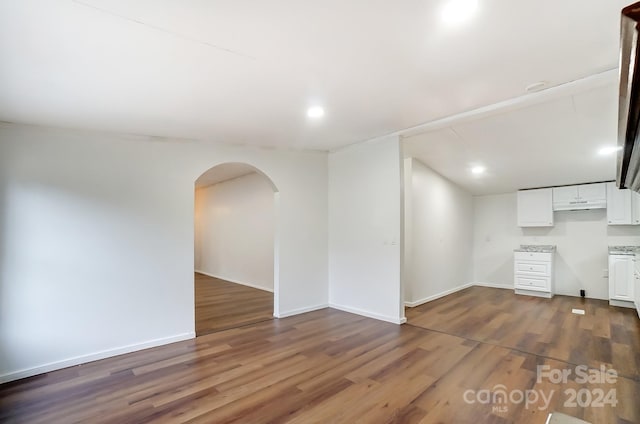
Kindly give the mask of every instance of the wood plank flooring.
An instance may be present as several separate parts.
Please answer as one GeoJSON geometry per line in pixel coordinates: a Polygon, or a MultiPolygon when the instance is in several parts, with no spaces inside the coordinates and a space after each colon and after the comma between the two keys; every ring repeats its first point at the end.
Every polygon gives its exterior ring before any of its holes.
{"type": "MultiPolygon", "coordinates": [[[[571,364],[498,344],[479,341],[480,336],[495,340],[508,340],[506,333],[519,331],[553,339],[552,335],[567,336],[585,326],[603,335],[606,331],[598,320],[558,326],[551,320],[548,334],[537,319],[550,314],[560,319],[563,308],[554,309],[556,300],[547,303],[550,311],[542,303],[519,314],[520,299],[508,296],[498,289],[474,289],[467,293],[463,292],[410,312],[410,321],[428,322],[420,316],[430,314],[435,323],[475,337],[462,337],[411,325],[398,326],[331,309],[326,309],[288,318],[271,320],[206,335],[195,339],[78,366],[6,384],[0,386],[0,422],[57,423],[89,422],[94,423],[418,423],[505,423],[542,424],[550,411],[558,411],[596,423],[640,423],[640,380],[631,378],[638,373],[629,366],[626,370],[628,377],[619,377],[615,385],[579,384],[573,379],[555,385],[546,379],[536,382],[536,367],[544,364],[556,369],[571,368],[571,364]],[[547,409],[541,400],[530,405],[514,402],[486,404],[480,402],[468,390],[494,390],[499,383],[509,390],[540,390],[552,398],[547,409]],[[600,408],[567,406],[565,390],[591,389],[615,387],[618,405],[600,408]],[[486,325],[501,327],[489,318],[483,305],[474,305],[468,297],[483,297],[487,301],[500,303],[523,321],[490,334],[481,333],[486,325]],[[469,329],[462,324],[460,314],[467,314],[469,329]]],[[[636,355],[637,328],[623,311],[599,306],[596,317],[608,323],[611,343],[626,346],[631,356],[636,355]]],[[[577,349],[570,344],[559,342],[557,349],[577,349]]]]}
{"type": "Polygon", "coordinates": [[[564,296],[556,296],[552,299],[515,295],[512,290],[472,287],[415,308],[406,308],[407,321],[413,325],[482,342],[494,344],[578,365],[584,364],[597,368],[601,363],[614,368],[621,374],[634,379],[640,379],[640,320],[634,310],[609,306],[607,301],[564,296]],[[572,308],[584,309],[586,313],[583,317],[571,313],[572,308]]]}
{"type": "Polygon", "coordinates": [[[195,299],[196,332],[198,336],[222,330],[273,319],[273,293],[207,276],[199,273],[195,273],[195,299]]]}

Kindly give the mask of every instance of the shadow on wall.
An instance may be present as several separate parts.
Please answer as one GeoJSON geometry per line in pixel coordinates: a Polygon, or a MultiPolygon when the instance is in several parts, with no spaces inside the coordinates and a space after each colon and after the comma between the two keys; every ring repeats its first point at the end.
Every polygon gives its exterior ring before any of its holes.
{"type": "Polygon", "coordinates": [[[514,269],[513,260],[510,256],[509,259],[500,264],[498,268],[494,269],[490,272],[486,278],[486,281],[481,282],[492,283],[506,286],[513,285],[513,271],[514,269]]]}
{"type": "Polygon", "coordinates": [[[627,244],[632,245],[638,245],[640,242],[640,225],[607,225],[607,236],[612,237],[618,237],[628,239],[628,242],[621,242],[611,243],[614,244],[619,244],[623,245],[627,244]]]}
{"type": "Polygon", "coordinates": [[[7,212],[9,204],[7,189],[8,182],[6,172],[6,167],[2,160],[2,156],[0,153],[0,364],[8,362],[8,351],[6,347],[5,333],[9,330],[5,327],[7,320],[4,315],[7,308],[7,289],[8,291],[6,276],[7,245],[6,236],[6,229],[8,224],[7,219],[7,212]]]}
{"type": "MultiPolygon", "coordinates": [[[[554,259],[555,275],[555,288],[556,294],[571,294],[578,297],[581,289],[585,288],[585,284],[581,281],[580,277],[571,267],[567,262],[561,252],[556,252],[554,259]]],[[[589,293],[590,296],[593,293],[589,293]]]]}
{"type": "MultiPolygon", "coordinates": [[[[523,237],[543,237],[551,235],[551,234],[555,227],[518,227],[521,229],[523,237]]],[[[519,243],[522,244],[527,244],[525,243],[519,243]]],[[[531,243],[534,244],[536,243],[531,243]]]]}

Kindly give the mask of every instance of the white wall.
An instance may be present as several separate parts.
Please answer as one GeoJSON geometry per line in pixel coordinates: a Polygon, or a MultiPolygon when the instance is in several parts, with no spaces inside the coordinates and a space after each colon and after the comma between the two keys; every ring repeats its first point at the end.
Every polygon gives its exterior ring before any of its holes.
{"type": "Polygon", "coordinates": [[[406,175],[405,207],[410,210],[410,225],[405,227],[409,233],[406,237],[410,244],[405,254],[407,265],[405,279],[405,302],[411,307],[450,293],[469,285],[472,281],[473,275],[472,267],[473,241],[473,198],[469,193],[442,176],[438,174],[416,159],[411,159],[410,171],[406,175]]]}
{"type": "Polygon", "coordinates": [[[327,305],[327,154],[312,152],[278,151],[228,145],[0,124],[0,382],[69,365],[194,336],[193,268],[194,264],[194,180],[212,166],[226,162],[245,162],[261,170],[271,178],[279,190],[279,300],[278,314],[287,315],[327,305]]]}
{"type": "Polygon", "coordinates": [[[274,190],[266,177],[257,173],[247,175],[195,190],[195,212],[196,222],[195,267],[197,271],[222,279],[266,290],[273,291],[274,264],[274,232],[275,226],[274,203],[274,190]]]}
{"type": "Polygon", "coordinates": [[[517,202],[515,193],[474,197],[475,218],[474,223],[474,269],[476,282],[500,285],[513,289],[513,249],[522,244],[557,244],[555,260],[556,293],[577,296],[581,288],[586,289],[587,297],[602,299],[608,299],[608,279],[602,273],[608,266],[608,245],[640,245],[640,228],[631,226],[608,226],[606,220],[606,209],[554,212],[555,227],[541,228],[521,228],[517,226],[517,202]]]}
{"type": "MultiPolygon", "coordinates": [[[[403,158],[402,194],[402,200],[401,204],[403,216],[401,228],[402,241],[401,262],[401,285],[402,287],[401,298],[406,306],[408,300],[413,298],[411,278],[413,263],[413,202],[412,185],[413,171],[412,167],[413,163],[413,158],[403,158]]],[[[401,149],[405,148],[401,143],[401,149]]]]}
{"type": "Polygon", "coordinates": [[[401,157],[398,137],[386,137],[349,147],[329,155],[329,288],[330,304],[334,307],[392,322],[401,322],[405,312],[401,306],[401,291],[400,278],[401,256],[400,248],[401,238],[401,157]]]}

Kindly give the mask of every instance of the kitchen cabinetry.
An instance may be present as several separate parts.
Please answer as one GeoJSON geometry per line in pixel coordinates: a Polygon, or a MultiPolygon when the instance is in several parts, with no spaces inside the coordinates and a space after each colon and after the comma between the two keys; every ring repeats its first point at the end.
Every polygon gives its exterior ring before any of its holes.
{"type": "Polygon", "coordinates": [[[640,260],[639,262],[638,257],[640,254],[636,253],[636,257],[634,271],[634,292],[635,306],[640,319],[640,260]]]}
{"type": "Polygon", "coordinates": [[[558,187],[553,187],[553,210],[571,210],[586,209],[607,208],[606,198],[606,183],[595,183],[593,184],[588,184],[558,187]]]}
{"type": "Polygon", "coordinates": [[[635,308],[634,288],[635,282],[635,255],[609,254],[609,303],[615,306],[630,307],[635,308]]]}
{"type": "Polygon", "coordinates": [[[607,183],[607,221],[609,225],[640,225],[640,194],[627,189],[620,190],[616,186],[615,182],[607,183]]]}
{"type": "Polygon", "coordinates": [[[538,227],[553,226],[553,200],[551,188],[542,189],[522,190],[517,192],[517,216],[518,226],[523,227],[538,227]]]}
{"type": "Polygon", "coordinates": [[[554,294],[553,262],[554,252],[542,252],[516,251],[514,254],[514,283],[515,293],[519,294],[551,298],[554,294]]]}

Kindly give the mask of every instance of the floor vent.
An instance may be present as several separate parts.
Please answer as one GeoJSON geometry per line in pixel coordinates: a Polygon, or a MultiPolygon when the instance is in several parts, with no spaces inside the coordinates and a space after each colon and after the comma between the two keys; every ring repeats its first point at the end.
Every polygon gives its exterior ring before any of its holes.
{"type": "Polygon", "coordinates": [[[581,309],[572,309],[572,313],[574,314],[581,315],[585,315],[585,310],[581,309]]]}

